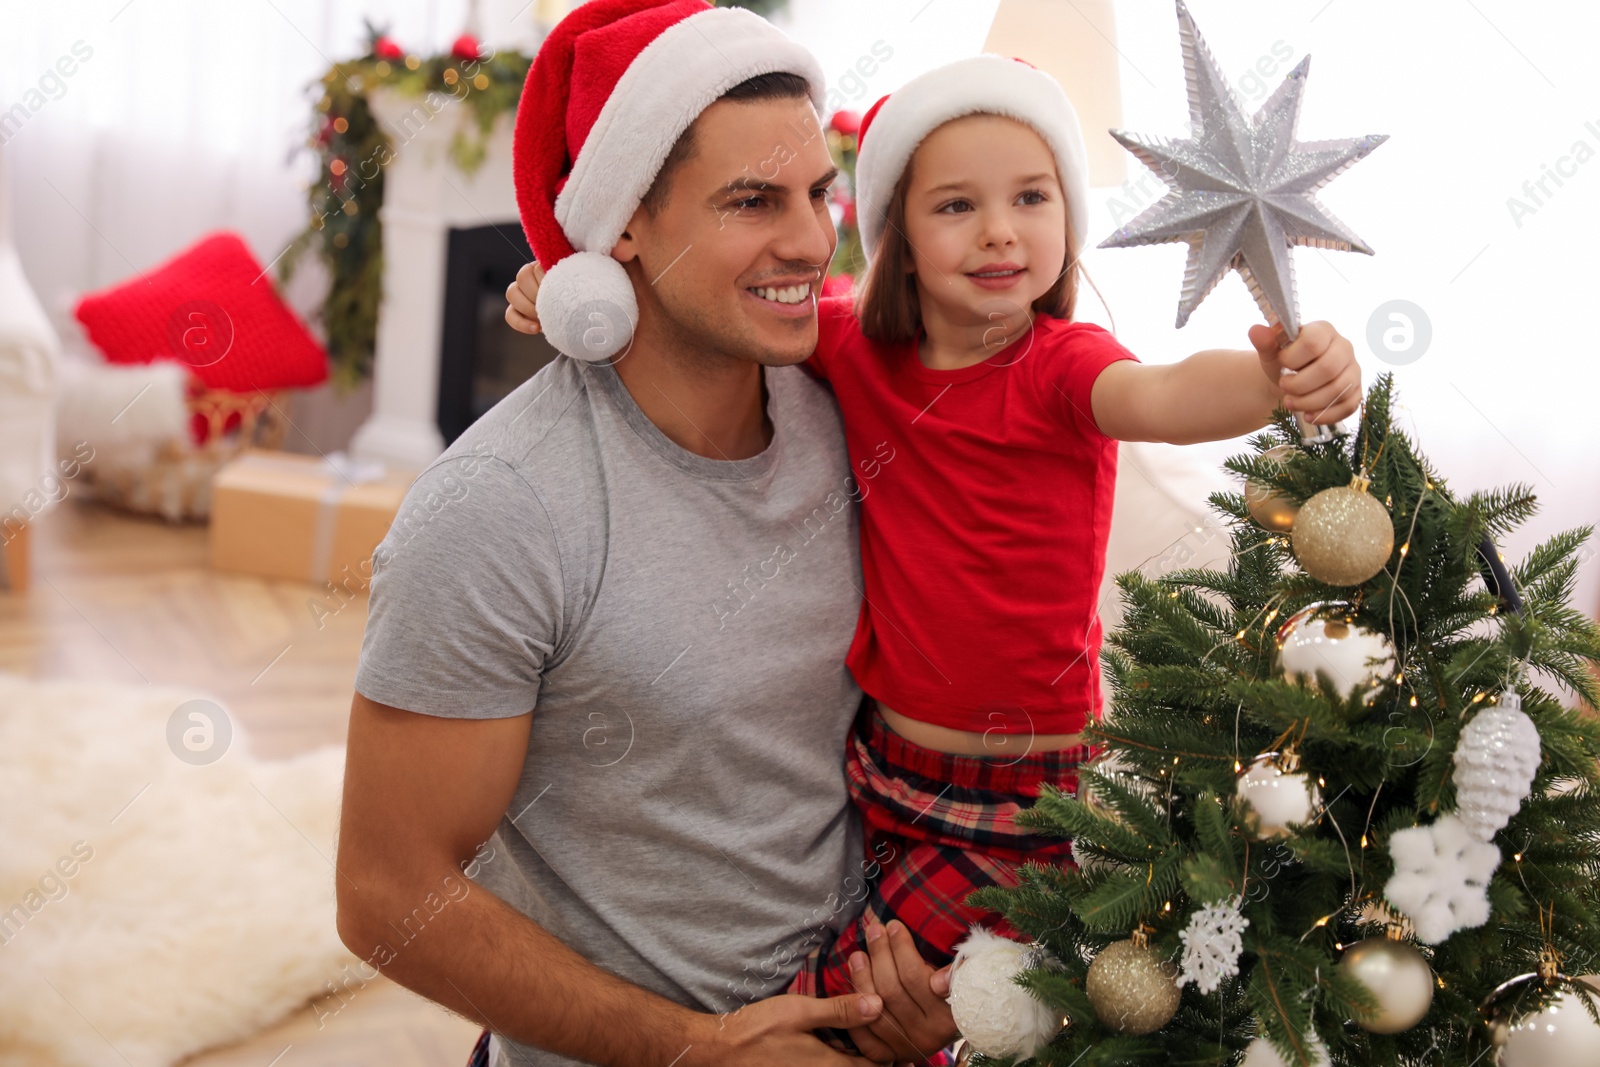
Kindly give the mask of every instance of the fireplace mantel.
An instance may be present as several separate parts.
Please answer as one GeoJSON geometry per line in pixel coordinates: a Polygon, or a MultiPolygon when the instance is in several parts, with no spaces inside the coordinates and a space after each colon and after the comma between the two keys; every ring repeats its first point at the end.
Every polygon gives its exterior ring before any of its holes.
{"type": "Polygon", "coordinates": [[[418,470],[430,464],[445,448],[437,423],[440,363],[448,231],[453,227],[518,223],[512,168],[512,115],[506,113],[495,121],[482,165],[469,178],[450,160],[449,145],[460,124],[473,118],[461,104],[443,93],[418,99],[380,88],[371,95],[371,110],[393,140],[393,156],[386,168],[382,220],[384,261],[373,373],[373,413],[354,435],[350,448],[357,456],[418,470]]]}

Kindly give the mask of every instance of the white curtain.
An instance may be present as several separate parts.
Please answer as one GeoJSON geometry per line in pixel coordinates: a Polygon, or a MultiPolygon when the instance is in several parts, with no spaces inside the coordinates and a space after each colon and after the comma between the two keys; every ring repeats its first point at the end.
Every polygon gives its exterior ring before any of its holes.
{"type": "MultiPolygon", "coordinates": [[[[212,229],[240,231],[264,265],[272,261],[306,222],[304,187],[317,176],[314,156],[296,151],[306,138],[315,93],[307,88],[334,63],[362,53],[365,15],[410,51],[428,55],[447,49],[470,17],[467,0],[68,0],[49,4],[6,4],[0,18],[0,142],[11,163],[16,199],[15,236],[29,277],[69,346],[79,336],[69,313],[77,294],[122,280],[157,264],[212,229]]],[[[480,37],[498,48],[537,41],[534,17],[549,3],[489,2],[478,15],[480,37]]],[[[315,293],[297,285],[297,305],[315,303],[315,293]]]]}

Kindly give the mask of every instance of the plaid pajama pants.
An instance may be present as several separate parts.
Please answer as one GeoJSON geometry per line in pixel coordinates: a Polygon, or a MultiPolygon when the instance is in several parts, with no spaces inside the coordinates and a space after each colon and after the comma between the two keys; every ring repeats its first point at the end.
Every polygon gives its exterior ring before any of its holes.
{"type": "MultiPolygon", "coordinates": [[[[868,912],[881,923],[897,918],[907,926],[922,957],[936,969],[952,962],[955,946],[976,922],[1003,936],[1022,938],[1001,916],[967,906],[963,900],[978,887],[1017,885],[1016,870],[1025,860],[1070,865],[1070,840],[1031,833],[1016,826],[1011,817],[1034,803],[1044,782],[1075,795],[1078,767],[1094,756],[1091,746],[1029,753],[1019,758],[971,756],[942,753],[916,745],[890,730],[870,698],[863,708],[847,752],[846,770],[850,791],[863,819],[868,868],[879,873],[866,898],[863,918],[817,946],[805,962],[787,992],[818,996],[837,996],[853,990],[847,962],[853,951],[866,951],[864,918],[868,912]]],[[[836,1031],[830,1037],[842,1044],[849,1040],[836,1031]]]]}

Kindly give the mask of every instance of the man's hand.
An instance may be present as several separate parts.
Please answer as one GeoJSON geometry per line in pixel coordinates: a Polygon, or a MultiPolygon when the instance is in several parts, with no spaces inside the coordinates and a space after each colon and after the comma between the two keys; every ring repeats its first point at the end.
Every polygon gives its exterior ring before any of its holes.
{"type": "Polygon", "coordinates": [[[544,272],[535,260],[524,265],[519,270],[515,281],[505,290],[508,306],[505,315],[506,322],[513,328],[523,333],[534,334],[541,332],[541,326],[537,315],[536,300],[539,285],[544,272]]]}
{"type": "Polygon", "coordinates": [[[897,919],[883,926],[869,912],[862,920],[867,923],[868,953],[854,952],[850,960],[852,978],[859,993],[878,996],[883,1002],[882,1014],[870,1022],[849,1028],[850,1036],[867,1059],[882,1063],[921,1062],[960,1036],[946,999],[949,992],[949,967],[936,971],[920,957],[909,930],[897,919]]]}
{"type": "Polygon", "coordinates": [[[854,993],[825,999],[786,994],[747,1004],[734,1012],[720,1016],[702,1016],[682,1057],[681,1067],[849,1067],[860,1062],[833,1049],[811,1032],[818,1029],[860,1027],[881,1016],[883,1001],[876,995],[854,993]]]}
{"type": "Polygon", "coordinates": [[[1284,344],[1282,326],[1251,326],[1249,337],[1259,356],[1263,373],[1284,393],[1283,406],[1291,412],[1302,413],[1314,424],[1331,425],[1359,410],[1362,397],[1361,374],[1351,343],[1324,320],[1303,324],[1294,342],[1284,344]]]}

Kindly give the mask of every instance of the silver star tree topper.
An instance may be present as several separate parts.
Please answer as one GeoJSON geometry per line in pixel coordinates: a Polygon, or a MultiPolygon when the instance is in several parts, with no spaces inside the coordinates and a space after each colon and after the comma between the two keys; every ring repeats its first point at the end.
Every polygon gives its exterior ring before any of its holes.
{"type": "Polygon", "coordinates": [[[1181,140],[1110,130],[1112,136],[1169,185],[1168,194],[1100,244],[1101,249],[1185,241],[1190,247],[1176,323],[1179,328],[1230,268],[1239,271],[1269,322],[1281,323],[1287,340],[1293,341],[1300,327],[1290,247],[1297,245],[1371,253],[1372,249],[1316,201],[1315,192],[1386,140],[1388,135],[1299,143],[1295,135],[1310,57],[1304,57],[1256,114],[1247,118],[1242,100],[1223,76],[1182,0],[1177,5],[1193,136],[1181,140]]]}

